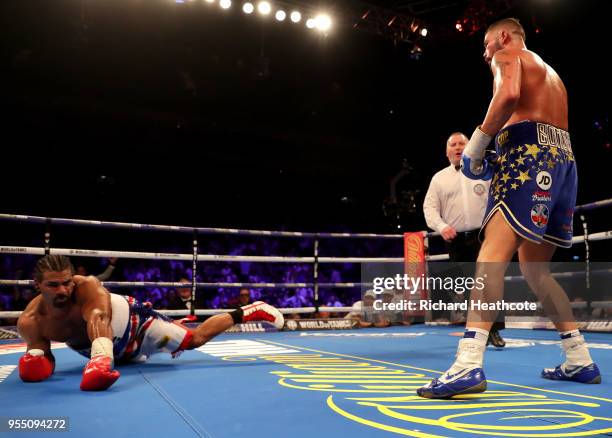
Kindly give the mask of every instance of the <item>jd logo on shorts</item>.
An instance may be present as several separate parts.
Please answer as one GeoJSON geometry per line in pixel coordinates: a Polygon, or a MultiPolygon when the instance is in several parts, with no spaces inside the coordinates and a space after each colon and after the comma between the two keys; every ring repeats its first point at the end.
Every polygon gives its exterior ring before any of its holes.
{"type": "Polygon", "coordinates": [[[538,186],[541,190],[549,190],[552,185],[552,177],[550,173],[546,171],[539,171],[536,177],[536,182],[538,186]]]}

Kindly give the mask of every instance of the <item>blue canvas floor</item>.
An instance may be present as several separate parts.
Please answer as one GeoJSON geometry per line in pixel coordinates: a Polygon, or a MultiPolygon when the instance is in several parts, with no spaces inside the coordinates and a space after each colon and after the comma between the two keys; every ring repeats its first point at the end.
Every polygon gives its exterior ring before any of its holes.
{"type": "Polygon", "coordinates": [[[461,328],[420,326],[403,328],[223,335],[198,350],[189,351],[173,361],[168,355],[155,355],[148,363],[118,367],[123,375],[109,391],[89,394],[78,389],[85,359],[66,348],[54,349],[57,364],[54,376],[43,383],[25,384],[19,379],[16,367],[21,352],[9,352],[7,343],[0,344],[0,417],[69,417],[70,431],[60,436],[117,437],[189,436],[226,437],[245,435],[253,437],[289,436],[294,437],[380,437],[398,435],[418,437],[457,437],[490,436],[533,437],[612,436],[612,385],[608,374],[612,361],[612,334],[586,334],[592,356],[604,373],[602,385],[588,385],[544,380],[539,377],[541,368],[558,365],[562,358],[556,333],[548,331],[508,330],[502,332],[509,345],[503,350],[488,349],[485,366],[489,387],[487,393],[446,400],[426,400],[416,396],[415,389],[442,373],[452,362],[461,328]]]}

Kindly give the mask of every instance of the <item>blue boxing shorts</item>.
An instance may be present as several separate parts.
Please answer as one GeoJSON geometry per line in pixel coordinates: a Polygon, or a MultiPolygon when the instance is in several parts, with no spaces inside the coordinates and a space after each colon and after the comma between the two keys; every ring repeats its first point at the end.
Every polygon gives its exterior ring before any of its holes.
{"type": "Polygon", "coordinates": [[[499,156],[491,183],[487,208],[480,235],[495,212],[500,211],[508,224],[520,236],[530,241],[539,243],[543,240],[562,247],[571,247],[573,232],[573,219],[577,190],[577,170],[568,132],[548,124],[529,121],[524,121],[506,127],[499,132],[495,139],[496,151],[499,156]]]}
{"type": "MultiPolygon", "coordinates": [[[[192,337],[190,330],[178,323],[154,310],[149,306],[141,303],[132,297],[110,293],[112,313],[111,318],[111,325],[113,332],[113,353],[115,362],[119,363],[132,361],[139,362],[145,361],[153,354],[165,352],[170,353],[174,357],[181,353],[188,344],[192,337]]],[[[80,348],[66,343],[69,347],[89,359],[91,353],[90,346],[80,348]]]]}

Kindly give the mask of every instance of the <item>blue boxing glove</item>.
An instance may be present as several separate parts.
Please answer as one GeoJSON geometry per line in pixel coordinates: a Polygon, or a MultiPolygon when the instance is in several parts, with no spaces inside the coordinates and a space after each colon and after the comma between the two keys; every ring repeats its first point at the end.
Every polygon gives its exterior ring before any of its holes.
{"type": "Polygon", "coordinates": [[[485,150],[493,138],[486,134],[478,127],[477,127],[463,152],[461,159],[461,172],[469,179],[488,180],[492,178],[493,174],[493,164],[490,159],[485,159],[485,150]]]}
{"type": "Polygon", "coordinates": [[[499,156],[493,151],[487,151],[489,154],[482,159],[481,165],[480,169],[481,169],[480,173],[476,174],[469,168],[471,163],[473,166],[473,161],[468,157],[462,154],[461,169],[463,174],[468,178],[476,180],[482,180],[486,181],[490,180],[493,176],[495,167],[499,158],[499,156]]]}

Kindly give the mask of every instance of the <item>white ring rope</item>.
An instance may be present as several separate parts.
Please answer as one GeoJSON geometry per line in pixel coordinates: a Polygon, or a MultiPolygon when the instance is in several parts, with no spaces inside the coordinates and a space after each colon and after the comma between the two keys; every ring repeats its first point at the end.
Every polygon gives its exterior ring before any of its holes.
{"type": "Polygon", "coordinates": [[[132,223],[92,220],[61,218],[51,218],[35,216],[8,214],[0,214],[0,220],[17,221],[32,223],[49,223],[59,225],[70,225],[89,226],[105,228],[132,229],[178,232],[187,233],[212,234],[249,235],[256,236],[283,237],[335,238],[371,238],[402,239],[404,234],[349,233],[337,233],[329,232],[315,233],[267,230],[232,229],[220,228],[176,226],[132,223]]]}
{"type": "MultiPolygon", "coordinates": [[[[278,309],[281,313],[286,314],[311,313],[317,312],[315,307],[302,307],[300,308],[286,308],[278,309]]],[[[223,313],[227,313],[236,309],[199,309],[201,310],[195,310],[195,316],[208,316],[223,313]]],[[[323,306],[318,308],[320,312],[329,312],[331,313],[348,312],[352,311],[352,307],[329,307],[323,306]]],[[[180,310],[155,310],[159,313],[168,316],[185,316],[189,314],[189,310],[182,309],[180,310]]],[[[0,311],[0,316],[3,314],[0,311]]]]}
{"type": "MultiPolygon", "coordinates": [[[[179,260],[191,261],[194,254],[181,254],[165,253],[99,250],[83,249],[51,248],[49,254],[84,257],[95,257],[108,258],[113,257],[131,259],[179,260]]],[[[241,262],[310,263],[314,263],[315,257],[258,256],[198,254],[197,261],[222,262],[241,262]]],[[[318,263],[404,263],[404,257],[386,257],[382,258],[366,257],[318,257],[318,263]]],[[[0,246],[0,253],[36,255],[45,255],[45,249],[41,247],[0,246]]],[[[442,260],[445,255],[439,255],[427,260],[442,260]]]]}
{"type": "MultiPolygon", "coordinates": [[[[300,308],[285,308],[277,309],[283,314],[312,313],[316,312],[316,307],[302,307],[300,308]]],[[[230,312],[236,309],[199,309],[194,311],[195,316],[208,316],[230,312]]],[[[338,313],[353,312],[353,307],[334,307],[322,306],[318,308],[320,312],[338,313]]],[[[186,309],[178,310],[154,310],[157,312],[166,316],[174,317],[181,316],[186,316],[190,314],[190,310],[186,309]]],[[[18,318],[22,313],[22,311],[0,311],[0,318],[18,318]]],[[[612,308],[612,301],[593,301],[590,308],[612,308]]],[[[587,308],[587,302],[571,302],[570,304],[573,309],[582,309],[587,308]]],[[[538,309],[542,305],[538,303],[538,309]]]]}
{"type": "MultiPolygon", "coordinates": [[[[278,283],[262,282],[258,283],[240,282],[197,282],[196,287],[200,289],[207,288],[239,288],[243,287],[250,288],[274,289],[279,288],[304,288],[313,287],[316,283],[278,283]]],[[[192,283],[170,282],[140,282],[118,281],[103,281],[102,285],[109,288],[148,288],[155,287],[178,288],[190,288],[192,283]]],[[[350,282],[342,282],[337,283],[318,283],[319,287],[324,288],[344,288],[371,287],[374,283],[350,282]]],[[[34,285],[34,280],[12,280],[0,279],[0,286],[18,286],[25,287],[34,285]]],[[[570,272],[551,273],[553,278],[562,279],[572,278],[587,275],[582,271],[570,272]]],[[[503,281],[512,282],[524,281],[522,274],[517,276],[505,276],[503,281]]],[[[612,268],[592,271],[591,274],[595,275],[612,274],[612,268]]]]}
{"type": "MultiPolygon", "coordinates": [[[[196,316],[207,316],[231,312],[236,309],[199,309],[194,311],[196,316]]],[[[281,313],[286,314],[309,313],[317,312],[315,307],[302,307],[300,308],[286,308],[278,309],[281,313]]],[[[157,312],[164,315],[173,317],[178,316],[186,316],[190,314],[190,310],[186,309],[182,309],[178,310],[154,310],[157,312]]],[[[332,307],[322,306],[318,308],[320,312],[338,313],[351,312],[353,307],[332,307]]],[[[0,311],[0,318],[18,318],[22,313],[22,311],[0,311]]]]}
{"type": "MultiPolygon", "coordinates": [[[[196,282],[197,288],[217,288],[221,287],[228,288],[238,288],[242,287],[251,288],[265,288],[269,289],[280,288],[306,288],[315,286],[313,282],[307,283],[280,283],[260,282],[256,283],[242,282],[196,282]]],[[[145,288],[156,287],[179,288],[191,288],[191,283],[171,282],[139,282],[103,281],[102,286],[110,288],[145,288]]],[[[351,288],[365,286],[372,286],[372,283],[347,282],[341,283],[318,283],[319,287],[326,288],[351,288]]],[[[0,279],[0,286],[34,286],[34,280],[8,280],[0,279]]]]}
{"type": "MultiPolygon", "coordinates": [[[[107,228],[135,229],[176,232],[206,234],[250,235],[259,236],[294,237],[327,238],[369,238],[402,239],[404,234],[349,233],[320,232],[316,233],[286,231],[266,230],[233,229],[210,227],[193,227],[169,225],[147,224],[92,220],[64,218],[54,218],[28,215],[0,214],[0,220],[61,225],[70,225],[89,226],[107,228]]],[[[575,211],[591,210],[612,205],[612,199],[606,199],[587,204],[576,206],[575,211]]],[[[439,232],[424,232],[425,237],[440,236],[439,232]]]]}
{"type": "MultiPolygon", "coordinates": [[[[612,231],[603,231],[605,232],[600,232],[588,235],[588,241],[595,241],[611,239],[612,237],[612,231]]],[[[572,243],[584,243],[586,237],[582,236],[574,236],[572,239],[572,243]]]]}
{"type": "MultiPolygon", "coordinates": [[[[158,253],[150,252],[115,251],[84,249],[51,248],[49,253],[59,255],[89,257],[99,257],[108,258],[112,257],[138,259],[175,260],[192,261],[193,254],[158,253]]],[[[288,263],[314,263],[315,257],[256,256],[201,254],[197,256],[198,261],[237,262],[265,262],[288,263]]],[[[318,257],[318,263],[404,263],[404,257],[385,257],[381,258],[367,257],[318,257]]],[[[39,247],[1,246],[0,253],[39,255],[44,255],[46,249],[39,247]]],[[[588,236],[589,241],[607,240],[612,238],[612,231],[597,232],[588,236]]],[[[426,256],[427,261],[448,260],[448,254],[426,256]]],[[[572,239],[572,243],[584,243],[584,236],[576,236],[572,239]]]]}

